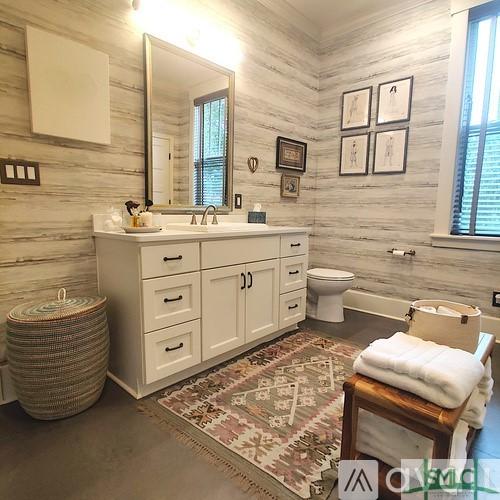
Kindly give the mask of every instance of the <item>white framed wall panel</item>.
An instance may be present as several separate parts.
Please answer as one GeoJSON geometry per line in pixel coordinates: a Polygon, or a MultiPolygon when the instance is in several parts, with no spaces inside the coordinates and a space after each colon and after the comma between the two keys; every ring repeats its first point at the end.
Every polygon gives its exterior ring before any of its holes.
{"type": "Polygon", "coordinates": [[[111,144],[110,122],[109,55],[68,39],[28,25],[26,31],[26,44],[30,100],[31,124],[33,133],[60,137],[89,142],[104,144],[111,144]]]}

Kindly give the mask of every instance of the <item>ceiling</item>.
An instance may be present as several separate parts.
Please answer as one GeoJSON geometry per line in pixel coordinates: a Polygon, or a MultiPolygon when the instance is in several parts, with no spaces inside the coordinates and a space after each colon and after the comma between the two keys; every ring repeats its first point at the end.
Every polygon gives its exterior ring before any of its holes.
{"type": "Polygon", "coordinates": [[[402,7],[404,2],[401,0],[277,0],[273,0],[273,2],[266,1],[265,3],[272,8],[280,3],[295,12],[295,19],[290,21],[299,21],[302,19],[302,27],[307,29],[310,32],[314,31],[319,35],[338,30],[342,25],[356,23],[366,17],[378,14],[387,9],[393,9],[398,6],[398,2],[402,7]],[[274,2],[274,6],[270,5],[274,2]]]}

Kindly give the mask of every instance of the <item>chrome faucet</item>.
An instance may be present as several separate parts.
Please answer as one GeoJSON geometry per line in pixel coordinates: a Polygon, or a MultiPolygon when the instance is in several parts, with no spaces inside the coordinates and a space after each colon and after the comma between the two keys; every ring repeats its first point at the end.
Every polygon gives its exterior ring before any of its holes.
{"type": "Polygon", "coordinates": [[[217,210],[216,206],[212,205],[208,205],[205,209],[203,213],[202,219],[200,225],[207,225],[207,220],[208,212],[210,208],[213,208],[213,215],[212,224],[218,224],[217,215],[216,216],[217,210]]]}

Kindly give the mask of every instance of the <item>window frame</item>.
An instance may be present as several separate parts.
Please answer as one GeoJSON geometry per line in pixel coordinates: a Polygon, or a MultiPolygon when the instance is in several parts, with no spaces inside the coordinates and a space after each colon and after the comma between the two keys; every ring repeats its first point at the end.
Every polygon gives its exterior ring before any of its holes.
{"type": "MultiPolygon", "coordinates": [[[[225,171],[223,177],[223,205],[217,205],[220,206],[225,206],[229,205],[228,194],[227,172],[229,167],[229,111],[228,102],[229,104],[229,88],[224,88],[195,98],[193,101],[193,128],[192,133],[195,133],[195,121],[194,116],[196,112],[196,108],[200,107],[200,128],[196,131],[199,135],[199,146],[201,150],[203,150],[204,144],[204,105],[215,101],[225,99],[225,105],[226,138],[225,151],[225,171]]],[[[195,205],[197,195],[193,181],[190,190],[190,194],[191,200],[195,206],[204,206],[206,205],[202,200],[202,205],[195,205]]],[[[194,172],[196,169],[195,164],[196,162],[194,153],[193,156],[191,168],[193,173],[192,177],[194,182],[194,172]]],[[[201,197],[203,200],[203,191],[201,197]]]]}
{"type": "Polygon", "coordinates": [[[500,237],[492,236],[478,236],[452,235],[453,199],[455,185],[456,163],[456,157],[458,145],[465,69],[470,9],[489,2],[484,0],[453,0],[451,8],[451,40],[446,99],[443,128],[439,175],[434,232],[431,236],[432,246],[440,247],[457,248],[500,252],[500,237]]]}

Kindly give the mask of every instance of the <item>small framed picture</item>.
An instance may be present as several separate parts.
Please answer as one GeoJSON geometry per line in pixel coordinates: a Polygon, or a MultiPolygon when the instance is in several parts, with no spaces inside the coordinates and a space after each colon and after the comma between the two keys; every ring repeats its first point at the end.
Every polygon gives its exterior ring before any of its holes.
{"type": "Polygon", "coordinates": [[[342,106],[341,127],[341,131],[363,128],[369,127],[370,123],[371,113],[372,87],[368,87],[351,91],[345,92],[342,95],[342,106]]]}
{"type": "Polygon", "coordinates": [[[282,137],[277,137],[276,168],[295,170],[301,172],[305,172],[306,170],[307,143],[302,142],[282,137]]]}
{"type": "Polygon", "coordinates": [[[299,197],[300,189],[300,177],[296,175],[282,174],[281,181],[281,197],[291,197],[295,198],[299,197]]]}
{"type": "Polygon", "coordinates": [[[378,132],[375,135],[375,141],[373,167],[373,174],[390,174],[405,173],[406,168],[408,141],[409,128],[378,132]]]}
{"type": "Polygon", "coordinates": [[[352,175],[368,175],[369,139],[369,133],[356,135],[341,137],[340,162],[339,175],[343,176],[352,175]]]}
{"type": "Polygon", "coordinates": [[[413,76],[380,84],[378,85],[377,115],[376,124],[378,125],[409,121],[410,119],[413,84],[413,76]]]}

